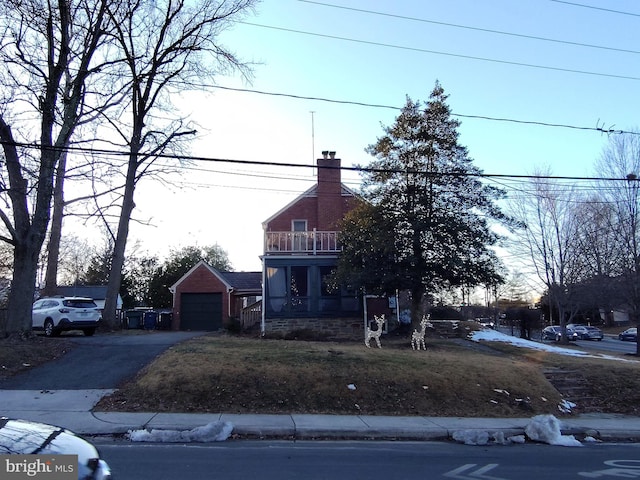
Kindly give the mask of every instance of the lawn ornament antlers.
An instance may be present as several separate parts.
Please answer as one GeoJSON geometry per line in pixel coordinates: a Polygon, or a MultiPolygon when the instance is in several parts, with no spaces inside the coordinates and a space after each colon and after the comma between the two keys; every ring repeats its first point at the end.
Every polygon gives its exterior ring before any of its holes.
{"type": "Polygon", "coordinates": [[[411,340],[412,350],[420,350],[421,348],[426,351],[425,339],[425,335],[427,326],[430,325],[429,319],[431,315],[424,316],[420,322],[421,330],[415,330],[412,334],[411,340]]]}
{"type": "Polygon", "coordinates": [[[377,325],[377,330],[372,330],[368,325],[365,338],[365,345],[370,348],[370,340],[373,339],[376,341],[378,348],[381,348],[380,337],[382,333],[385,320],[385,316],[384,314],[379,317],[374,315],[374,321],[377,325]]]}

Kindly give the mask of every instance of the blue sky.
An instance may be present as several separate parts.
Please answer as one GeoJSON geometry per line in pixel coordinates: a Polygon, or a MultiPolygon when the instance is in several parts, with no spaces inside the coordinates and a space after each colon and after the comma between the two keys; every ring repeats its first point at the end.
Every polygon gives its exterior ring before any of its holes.
{"type": "MultiPolygon", "coordinates": [[[[407,95],[416,100],[426,100],[437,80],[443,85],[454,114],[593,128],[636,129],[640,110],[640,4],[631,0],[403,0],[395,1],[335,0],[320,2],[293,0],[263,0],[255,14],[221,35],[222,43],[247,62],[255,62],[251,84],[236,76],[219,76],[218,86],[306,97],[401,107],[407,95]]],[[[148,252],[163,255],[169,248],[217,243],[228,252],[236,270],[259,270],[262,247],[261,222],[315,183],[312,169],[251,166],[202,161],[186,172],[174,187],[142,184],[136,195],[138,218],[150,220],[152,226],[133,225],[132,240],[141,239],[148,252]]],[[[192,146],[192,153],[203,157],[311,165],[322,150],[335,150],[345,166],[370,162],[364,149],[383,133],[381,124],[392,125],[397,110],[212,88],[211,93],[187,94],[176,103],[199,124],[200,137],[192,146]]],[[[609,138],[596,131],[460,117],[460,139],[479,168],[488,174],[525,175],[545,167],[560,176],[593,176],[593,165],[609,138]]],[[[358,174],[344,172],[342,181],[357,189],[358,174]]]]}

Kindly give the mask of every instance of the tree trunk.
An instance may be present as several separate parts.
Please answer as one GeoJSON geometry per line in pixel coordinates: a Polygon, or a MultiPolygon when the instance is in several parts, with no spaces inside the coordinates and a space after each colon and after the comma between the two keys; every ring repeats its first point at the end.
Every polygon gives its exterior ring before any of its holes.
{"type": "Polygon", "coordinates": [[[60,157],[56,175],[56,180],[53,197],[53,211],[51,223],[50,234],[47,250],[47,263],[45,277],[45,284],[42,294],[50,296],[56,294],[57,286],[57,279],[62,227],[64,212],[64,181],[66,170],[66,153],[62,153],[60,157]]]}
{"type": "Polygon", "coordinates": [[[422,302],[423,294],[423,290],[420,286],[419,288],[413,288],[411,291],[411,322],[412,328],[417,329],[421,329],[420,324],[422,317],[423,311],[422,302]]]}
{"type": "Polygon", "coordinates": [[[137,160],[137,151],[130,154],[129,162],[121,212],[120,214],[109,276],[103,316],[103,320],[109,329],[116,329],[120,327],[117,314],[117,302],[122,279],[122,270],[124,263],[126,246],[129,230],[129,225],[133,209],[135,208],[133,197],[136,184],[137,160]]]}
{"type": "Polygon", "coordinates": [[[28,240],[15,246],[14,251],[13,274],[11,285],[11,294],[9,300],[7,311],[7,318],[6,331],[9,335],[14,334],[28,335],[32,330],[32,324],[31,315],[35,292],[35,288],[34,279],[36,278],[38,265],[38,254],[41,248],[37,244],[37,240],[32,239],[30,242],[28,240]]]}

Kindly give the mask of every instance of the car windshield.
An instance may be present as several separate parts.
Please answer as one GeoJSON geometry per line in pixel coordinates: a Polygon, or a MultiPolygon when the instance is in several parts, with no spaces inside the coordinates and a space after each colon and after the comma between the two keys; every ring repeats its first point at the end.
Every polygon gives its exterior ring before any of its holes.
{"type": "Polygon", "coordinates": [[[70,299],[65,301],[64,299],[63,304],[68,307],[79,308],[96,308],[97,306],[93,300],[87,299],[70,299]]]}

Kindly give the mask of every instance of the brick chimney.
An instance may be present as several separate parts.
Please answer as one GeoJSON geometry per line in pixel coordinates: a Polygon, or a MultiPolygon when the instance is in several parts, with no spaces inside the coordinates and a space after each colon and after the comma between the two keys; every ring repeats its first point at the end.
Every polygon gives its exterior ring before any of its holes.
{"type": "Polygon", "coordinates": [[[338,221],[341,220],[344,213],[341,192],[341,160],[335,157],[335,151],[322,151],[323,158],[317,159],[317,166],[318,170],[317,179],[317,206],[318,230],[335,230],[338,221]]]}

